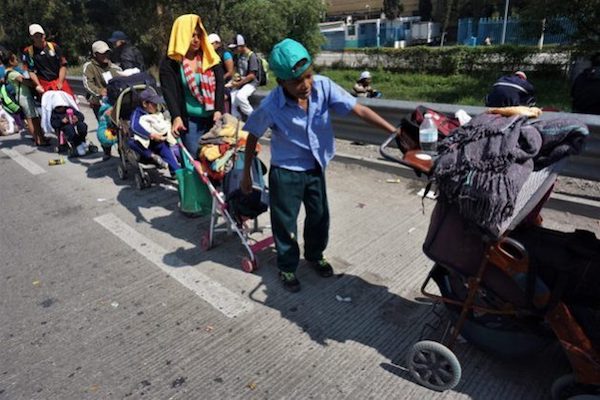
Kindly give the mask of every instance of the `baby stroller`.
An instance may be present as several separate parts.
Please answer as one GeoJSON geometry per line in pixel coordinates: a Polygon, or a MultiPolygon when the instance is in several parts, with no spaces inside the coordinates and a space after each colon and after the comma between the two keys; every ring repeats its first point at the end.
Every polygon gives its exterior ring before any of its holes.
{"type": "MultiPolygon", "coordinates": [[[[60,106],[67,106],[79,111],[79,107],[72,96],[63,91],[57,90],[51,90],[44,93],[41,100],[41,127],[44,132],[54,132],[57,137],[57,144],[54,150],[58,153],[66,152],[69,157],[78,156],[76,149],[67,139],[66,134],[61,130],[55,130],[51,124],[51,117],[53,109],[60,106]]],[[[98,147],[94,144],[90,142],[86,142],[86,154],[92,154],[98,152],[98,147]]]]}
{"type": "Polygon", "coordinates": [[[236,149],[233,156],[233,167],[225,176],[219,188],[215,187],[201,163],[193,158],[184,146],[178,138],[178,142],[182,156],[185,160],[184,164],[193,165],[203,183],[207,186],[212,198],[211,215],[209,230],[201,238],[200,246],[203,252],[213,247],[215,233],[224,232],[230,235],[232,231],[237,234],[249,257],[242,257],[241,266],[245,272],[253,272],[259,268],[256,254],[274,243],[272,235],[256,241],[252,234],[263,232],[264,228],[258,225],[258,216],[268,210],[268,192],[263,179],[263,166],[258,158],[254,158],[251,172],[253,184],[253,190],[249,195],[242,194],[239,189],[244,163],[244,154],[236,149]]]}
{"type": "MultiPolygon", "coordinates": [[[[462,372],[460,363],[452,350],[460,335],[472,344],[492,353],[507,357],[516,357],[533,354],[557,338],[567,355],[574,374],[559,378],[552,387],[552,399],[589,399],[588,395],[600,396],[600,345],[597,334],[600,321],[592,317],[599,314],[600,301],[589,294],[582,282],[587,282],[595,289],[600,281],[600,242],[590,233],[564,234],[542,228],[539,212],[552,191],[562,161],[531,173],[519,192],[511,217],[503,221],[492,229],[483,229],[464,218],[456,204],[441,196],[433,211],[423,251],[435,263],[421,288],[422,295],[444,305],[450,317],[440,341],[422,340],[413,345],[407,357],[408,371],[417,382],[430,389],[441,391],[455,387],[460,380],[462,372]],[[569,261],[555,265],[539,256],[553,248],[566,253],[569,261]],[[570,236],[573,243],[585,239],[585,251],[581,251],[557,238],[570,236]],[[432,279],[440,294],[428,290],[432,279]]],[[[389,138],[380,149],[385,158],[396,161],[400,157],[392,156],[386,147],[394,138],[389,138]]],[[[441,315],[437,325],[426,325],[421,337],[429,327],[434,330],[443,326],[441,315]]],[[[415,172],[425,172],[422,165],[416,165],[415,172]]]]}
{"type": "Polygon", "coordinates": [[[124,180],[129,177],[130,170],[133,170],[134,183],[137,190],[142,190],[152,185],[152,179],[149,171],[156,169],[156,165],[141,159],[139,154],[130,148],[127,141],[133,137],[133,133],[130,127],[130,118],[134,110],[139,104],[138,94],[149,87],[155,90],[151,85],[145,84],[136,84],[125,88],[119,94],[114,103],[111,119],[112,128],[116,130],[118,152],[119,156],[119,163],[117,167],[117,172],[120,179],[124,180]]]}

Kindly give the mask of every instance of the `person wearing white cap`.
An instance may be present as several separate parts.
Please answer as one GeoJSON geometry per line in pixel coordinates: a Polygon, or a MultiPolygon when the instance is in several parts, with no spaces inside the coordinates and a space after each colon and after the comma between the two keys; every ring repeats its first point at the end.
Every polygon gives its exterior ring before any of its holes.
{"type": "Polygon", "coordinates": [[[219,35],[215,33],[208,34],[208,40],[213,46],[223,62],[224,68],[225,68],[224,81],[227,82],[233,77],[234,71],[234,66],[233,57],[231,53],[223,47],[221,39],[219,35]]]}
{"type": "Polygon", "coordinates": [[[251,105],[249,99],[256,89],[258,85],[259,61],[257,56],[247,45],[244,38],[241,34],[237,34],[233,43],[228,46],[236,56],[236,70],[237,74],[229,84],[232,89],[231,95],[232,107],[232,114],[238,118],[246,120],[253,110],[251,105]]]}
{"type": "Polygon", "coordinates": [[[23,63],[25,69],[29,70],[31,80],[34,82],[36,91],[41,94],[48,90],[62,90],[74,96],[73,91],[66,80],[67,62],[62,50],[56,43],[46,41],[46,37],[45,32],[41,25],[32,23],[29,27],[29,33],[32,40],[33,44],[24,49],[23,63]]]}
{"type": "MultiPolygon", "coordinates": [[[[101,107],[102,100],[107,94],[107,85],[110,80],[122,71],[120,67],[112,63],[110,59],[110,49],[107,43],[103,41],[95,41],[91,47],[91,60],[85,63],[83,67],[83,83],[86,90],[86,97],[97,119],[100,117],[98,113],[101,107]]],[[[110,159],[111,146],[103,146],[104,153],[103,160],[110,159]]]]}
{"type": "Polygon", "coordinates": [[[367,97],[372,98],[381,96],[380,92],[376,91],[371,87],[372,77],[369,71],[363,71],[360,75],[356,83],[353,87],[353,95],[356,97],[367,97]]]}

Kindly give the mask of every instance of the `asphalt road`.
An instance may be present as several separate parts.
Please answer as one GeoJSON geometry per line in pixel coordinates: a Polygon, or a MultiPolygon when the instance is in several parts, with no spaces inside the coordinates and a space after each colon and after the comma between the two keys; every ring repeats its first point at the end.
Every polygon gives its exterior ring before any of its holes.
{"type": "MultiPolygon", "coordinates": [[[[272,248],[259,255],[260,271],[250,275],[239,267],[244,252],[236,237],[218,236],[215,248],[204,252],[199,249],[200,236],[208,227],[208,218],[190,219],[178,212],[176,188],[167,179],[141,193],[116,176],[116,159],[103,163],[99,154],[72,160],[61,166],[48,166],[52,149],[34,149],[27,138],[12,136],[0,138],[0,205],[3,219],[0,228],[0,399],[484,399],[547,399],[551,382],[570,368],[559,347],[552,345],[532,358],[505,361],[462,342],[455,348],[463,369],[463,377],[456,389],[439,394],[415,384],[406,371],[404,356],[421,335],[423,324],[436,320],[430,304],[422,299],[418,290],[432,264],[420,251],[434,201],[426,199],[424,211],[416,192],[425,185],[408,174],[382,164],[360,163],[350,155],[336,159],[327,174],[332,217],[331,241],[327,254],[339,275],[323,280],[303,264],[298,272],[304,289],[298,294],[285,293],[277,279],[272,248]]],[[[585,226],[600,235],[597,201],[553,200],[544,215],[546,225],[566,230],[585,226]]],[[[88,122],[95,119],[86,111],[88,122]]],[[[269,224],[264,214],[260,222],[269,224]]]]}

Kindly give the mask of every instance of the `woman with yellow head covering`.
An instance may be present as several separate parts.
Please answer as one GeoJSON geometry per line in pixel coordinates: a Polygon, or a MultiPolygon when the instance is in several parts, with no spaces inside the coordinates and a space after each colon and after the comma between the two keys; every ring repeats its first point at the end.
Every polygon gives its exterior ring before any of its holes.
{"type": "Polygon", "coordinates": [[[181,136],[184,145],[194,157],[198,156],[198,139],[213,126],[214,122],[220,118],[224,105],[224,72],[221,60],[208,40],[207,34],[200,17],[194,14],[179,16],[173,23],[166,57],[160,64],[160,81],[166,103],[172,118],[172,130],[175,137],[181,136]]]}

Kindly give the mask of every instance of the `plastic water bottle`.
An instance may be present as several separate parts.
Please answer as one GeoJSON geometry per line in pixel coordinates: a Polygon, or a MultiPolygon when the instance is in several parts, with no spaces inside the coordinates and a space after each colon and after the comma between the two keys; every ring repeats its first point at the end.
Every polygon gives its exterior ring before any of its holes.
{"type": "Polygon", "coordinates": [[[436,155],[437,144],[438,136],[438,132],[437,127],[434,122],[432,114],[426,113],[422,122],[419,128],[419,137],[420,147],[423,152],[432,156],[436,155]]]}
{"type": "Polygon", "coordinates": [[[73,116],[74,118],[74,113],[73,109],[69,108],[66,111],[67,116],[69,123],[69,124],[73,124],[74,121],[73,116]]]}

